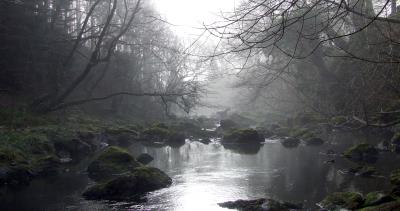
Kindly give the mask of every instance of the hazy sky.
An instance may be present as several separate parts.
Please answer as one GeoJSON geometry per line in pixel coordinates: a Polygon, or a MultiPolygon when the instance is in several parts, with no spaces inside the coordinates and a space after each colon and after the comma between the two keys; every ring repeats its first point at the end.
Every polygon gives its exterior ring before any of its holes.
{"type": "Polygon", "coordinates": [[[169,22],[175,25],[179,25],[179,27],[173,27],[173,30],[180,36],[189,36],[193,34],[199,34],[200,31],[195,29],[196,28],[201,27],[203,22],[207,23],[211,23],[215,20],[222,10],[224,12],[229,11],[233,11],[234,6],[240,1],[238,0],[153,0],[158,10],[166,17],[169,22]]]}

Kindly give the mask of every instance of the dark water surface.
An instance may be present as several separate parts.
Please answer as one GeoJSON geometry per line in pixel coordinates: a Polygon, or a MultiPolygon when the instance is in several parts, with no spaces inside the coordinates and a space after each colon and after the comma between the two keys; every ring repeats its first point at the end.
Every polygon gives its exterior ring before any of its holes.
{"type": "Polygon", "coordinates": [[[377,142],[375,138],[362,137],[346,134],[330,135],[329,141],[332,143],[319,146],[307,146],[301,145],[296,148],[285,148],[277,140],[268,140],[259,149],[255,148],[247,149],[240,146],[234,150],[226,149],[216,141],[208,145],[197,142],[188,142],[180,148],[162,147],[157,148],[143,146],[139,144],[131,145],[130,150],[136,155],[145,152],[151,154],[155,159],[150,165],[161,169],[171,176],[174,182],[171,187],[150,193],[147,201],[139,204],[113,204],[109,202],[87,201],[81,198],[80,194],[91,182],[84,173],[80,174],[66,173],[56,179],[36,180],[25,190],[8,192],[1,200],[0,210],[191,210],[226,210],[219,207],[216,203],[232,200],[265,197],[297,202],[301,202],[310,210],[317,209],[316,203],[322,200],[328,193],[347,190],[365,193],[371,191],[386,189],[390,187],[387,178],[392,169],[398,167],[399,156],[393,153],[381,152],[378,160],[374,165],[383,177],[364,178],[352,175],[345,174],[341,171],[350,167],[355,164],[339,156],[328,155],[324,154],[329,148],[339,153],[356,142],[364,141],[377,142]],[[333,158],[336,163],[325,163],[333,158]]]}

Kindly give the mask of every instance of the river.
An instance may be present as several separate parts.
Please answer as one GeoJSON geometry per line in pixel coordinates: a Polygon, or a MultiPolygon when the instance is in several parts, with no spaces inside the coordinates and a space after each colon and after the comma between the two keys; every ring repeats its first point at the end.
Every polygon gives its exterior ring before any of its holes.
{"type": "Polygon", "coordinates": [[[77,173],[65,173],[55,178],[51,178],[34,180],[29,187],[22,190],[7,192],[0,205],[0,210],[157,210],[225,210],[216,203],[232,200],[265,197],[303,203],[307,211],[318,209],[316,203],[320,201],[329,193],[337,191],[357,191],[363,193],[377,190],[388,189],[390,185],[387,178],[391,170],[395,168],[400,159],[397,154],[386,152],[381,152],[378,161],[372,165],[376,167],[381,176],[369,178],[347,174],[343,171],[355,164],[338,154],[354,143],[362,141],[377,143],[376,137],[363,136],[346,133],[337,133],[325,138],[330,142],[320,146],[309,146],[301,145],[295,148],[286,148],[281,145],[278,140],[268,140],[259,148],[250,148],[238,147],[234,150],[227,149],[216,140],[207,145],[201,143],[187,140],[185,145],[179,148],[143,146],[140,142],[132,145],[128,149],[135,155],[145,152],[153,156],[154,160],[150,165],[161,169],[171,176],[173,183],[170,187],[147,194],[147,200],[139,203],[115,203],[103,201],[86,201],[80,195],[87,185],[92,183],[87,177],[84,171],[77,173]],[[335,155],[325,154],[329,149],[339,153],[335,155]]]}

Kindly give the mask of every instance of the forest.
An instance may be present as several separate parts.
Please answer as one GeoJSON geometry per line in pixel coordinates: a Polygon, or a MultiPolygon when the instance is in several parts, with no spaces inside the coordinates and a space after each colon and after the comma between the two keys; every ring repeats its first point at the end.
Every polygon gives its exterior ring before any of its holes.
{"type": "Polygon", "coordinates": [[[0,210],[226,210],[233,209],[247,211],[332,210],[391,211],[400,210],[400,9],[395,0],[246,0],[218,1],[144,0],[1,0],[0,8],[0,210]],[[172,21],[194,20],[200,13],[202,18],[185,33],[178,30],[180,26],[172,21]]]}

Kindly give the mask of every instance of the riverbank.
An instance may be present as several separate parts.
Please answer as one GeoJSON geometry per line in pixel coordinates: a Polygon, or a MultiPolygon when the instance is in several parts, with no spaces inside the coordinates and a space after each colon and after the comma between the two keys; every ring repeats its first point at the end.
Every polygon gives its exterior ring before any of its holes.
{"type": "MultiPolygon", "coordinates": [[[[3,155],[2,166],[9,169],[24,168],[29,174],[29,179],[18,183],[3,184],[3,199],[5,208],[14,206],[11,196],[29,201],[25,195],[46,192],[42,198],[36,200],[44,203],[38,207],[47,207],[46,203],[52,204],[46,198],[63,185],[61,180],[66,174],[70,175],[66,182],[79,181],[76,186],[61,194],[60,199],[73,196],[74,200],[65,206],[83,206],[75,203],[88,203],[94,207],[99,206],[106,210],[110,207],[133,207],[137,209],[155,207],[166,210],[173,209],[177,210],[190,207],[217,208],[219,203],[241,199],[269,198],[303,204],[303,208],[314,208],[327,196],[336,192],[361,192],[363,204],[370,198],[372,192],[381,191],[393,198],[389,201],[381,200],[382,204],[392,205],[398,198],[390,192],[393,186],[390,182],[390,173],[397,168],[396,163],[400,161],[397,154],[382,147],[382,143],[388,140],[386,136],[376,133],[345,131],[326,126],[326,123],[303,124],[300,130],[298,126],[289,127],[284,124],[277,124],[262,128],[247,129],[248,125],[241,125],[240,128],[228,127],[225,120],[218,124],[212,119],[195,120],[183,119],[160,123],[151,123],[113,122],[80,116],[62,122],[54,120],[43,121],[52,124],[26,125],[22,127],[2,128],[2,135],[11,138],[5,139],[0,152],[10,152],[3,155]],[[150,192],[145,198],[145,202],[125,200],[121,203],[88,201],[81,194],[96,184],[86,175],[88,165],[95,160],[98,154],[111,146],[122,147],[135,159],[144,152],[155,159],[147,165],[164,171],[171,179],[172,183],[160,186],[166,188],[150,192]],[[361,147],[357,147],[361,142],[376,149],[376,160],[368,163],[355,157],[361,147]],[[38,161],[50,156],[54,162],[42,162],[49,165],[38,168],[38,161]],[[295,145],[289,141],[287,137],[298,140],[295,145]],[[291,132],[285,134],[281,133],[285,127],[291,132]],[[313,135],[310,136],[309,128],[313,128],[313,135]],[[47,187],[48,191],[44,191],[41,187],[47,187]],[[207,207],[202,206],[198,203],[204,203],[207,207]],[[37,175],[32,172],[43,172],[37,175]],[[204,194],[198,195],[203,190],[204,194]]],[[[359,205],[360,210],[369,206],[359,205]]],[[[64,206],[61,202],[57,202],[57,206],[64,206]]],[[[12,179],[26,178],[13,176],[12,179]]],[[[371,206],[381,205],[372,202],[371,206]]]]}

